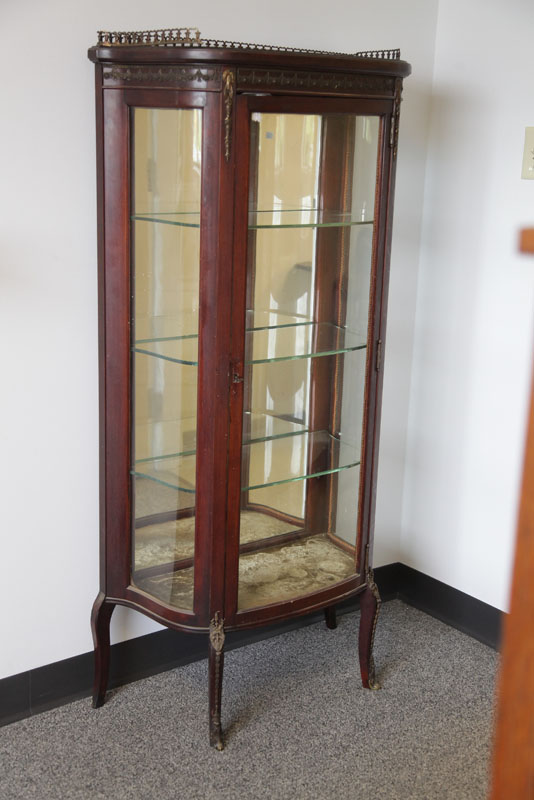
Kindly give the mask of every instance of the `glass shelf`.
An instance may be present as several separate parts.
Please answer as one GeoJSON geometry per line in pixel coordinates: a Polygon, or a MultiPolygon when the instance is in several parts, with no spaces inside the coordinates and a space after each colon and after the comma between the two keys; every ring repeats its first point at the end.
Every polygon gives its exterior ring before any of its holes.
{"type": "MultiPolygon", "coordinates": [[[[198,310],[184,312],[174,315],[136,316],[135,321],[135,346],[155,342],[198,338],[198,332],[199,317],[198,310]]],[[[276,309],[257,310],[247,309],[245,327],[247,331],[291,327],[296,327],[313,325],[313,320],[303,315],[292,314],[276,309]]]]}
{"type": "Polygon", "coordinates": [[[248,485],[242,487],[242,491],[264,488],[334,473],[357,466],[360,461],[360,455],[357,449],[324,431],[316,431],[303,433],[290,439],[280,439],[258,443],[252,443],[243,446],[243,458],[248,464],[248,485]]]}
{"type": "Polygon", "coordinates": [[[245,364],[257,364],[319,357],[344,353],[361,349],[365,349],[366,343],[365,337],[358,333],[327,323],[309,323],[292,326],[254,329],[246,333],[246,353],[250,353],[251,357],[246,360],[245,364]]]}
{"type": "Polygon", "coordinates": [[[179,336],[164,338],[151,339],[138,342],[131,348],[133,352],[151,356],[157,358],[176,363],[188,366],[198,366],[198,335],[189,335],[187,336],[179,336]]]}
{"type": "Polygon", "coordinates": [[[135,439],[136,465],[151,461],[192,455],[196,454],[196,417],[186,418],[186,419],[151,422],[135,425],[135,439]]]}
{"type": "MultiPolygon", "coordinates": [[[[327,323],[316,323],[300,318],[287,316],[280,324],[271,325],[267,324],[247,330],[245,352],[251,355],[246,360],[246,365],[311,358],[344,353],[366,348],[366,337],[362,334],[327,323]]],[[[133,352],[140,353],[180,364],[194,366],[198,366],[198,336],[193,334],[137,340],[132,348],[133,352]]],[[[256,315],[254,321],[256,325],[263,315],[256,315]]],[[[265,312],[266,316],[264,321],[268,323],[269,312],[265,312]]]]}
{"type": "Polygon", "coordinates": [[[140,463],[136,463],[135,468],[130,471],[132,476],[136,478],[149,480],[166,487],[190,494],[195,494],[196,488],[195,484],[196,474],[196,455],[192,453],[182,454],[151,458],[145,460],[140,463]]]}
{"type": "Polygon", "coordinates": [[[160,341],[180,339],[196,339],[198,335],[199,314],[198,310],[184,312],[174,315],[142,316],[136,315],[134,322],[135,326],[135,345],[160,341]]]}
{"type": "Polygon", "coordinates": [[[252,444],[258,442],[262,442],[299,435],[308,432],[306,426],[300,423],[267,413],[245,412],[243,416],[243,442],[247,444],[252,444]]]}
{"type": "MultiPolygon", "coordinates": [[[[134,462],[138,466],[149,462],[190,456],[196,454],[196,418],[187,418],[182,420],[170,420],[137,425],[135,429],[135,452],[142,455],[134,462]]],[[[301,423],[265,412],[245,412],[243,422],[243,443],[263,442],[298,435],[307,432],[307,428],[301,423]]],[[[139,466],[142,472],[145,467],[139,466]]]]}
{"type": "Polygon", "coordinates": [[[132,215],[131,219],[137,221],[145,221],[177,226],[181,227],[200,228],[200,211],[182,212],[158,212],[149,213],[137,213],[132,215]]]}
{"type": "MultiPolygon", "coordinates": [[[[247,465],[247,484],[241,488],[245,491],[283,484],[338,472],[358,466],[360,459],[359,449],[332,436],[326,431],[304,432],[301,428],[301,432],[294,431],[276,438],[263,438],[249,441],[243,448],[243,457],[247,465]]],[[[195,493],[195,456],[190,454],[179,454],[175,456],[148,459],[136,465],[135,469],[131,471],[135,477],[148,479],[177,490],[189,493],[195,493]]]]}
{"type": "Polygon", "coordinates": [[[248,226],[250,230],[274,228],[309,228],[342,227],[361,225],[373,225],[373,219],[363,219],[361,210],[350,212],[312,208],[297,208],[295,209],[277,209],[249,211],[248,226]]]}
{"type": "Polygon", "coordinates": [[[307,326],[313,325],[314,321],[309,317],[292,313],[291,314],[278,309],[247,309],[245,327],[247,331],[257,331],[267,329],[307,326]]]}
{"type": "MultiPolygon", "coordinates": [[[[302,208],[298,209],[276,209],[249,211],[248,222],[249,230],[276,228],[308,228],[341,227],[361,225],[373,225],[373,219],[362,219],[362,210],[351,212],[334,211],[312,208],[302,208]]],[[[132,215],[131,219],[135,221],[143,221],[192,228],[200,228],[200,211],[180,212],[159,212],[137,213],[132,215]]]]}

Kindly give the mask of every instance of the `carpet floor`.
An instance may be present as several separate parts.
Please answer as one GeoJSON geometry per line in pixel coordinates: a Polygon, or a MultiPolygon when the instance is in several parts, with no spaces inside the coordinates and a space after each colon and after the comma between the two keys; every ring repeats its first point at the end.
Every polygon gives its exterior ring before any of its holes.
{"type": "Polygon", "coordinates": [[[358,613],[342,616],[334,632],[320,622],[226,654],[223,697],[224,752],[217,752],[208,746],[207,662],[197,662],[114,690],[103,707],[93,711],[87,698],[0,729],[0,797],[4,800],[168,800],[236,800],[242,799],[299,800],[484,800],[487,792],[497,654],[493,650],[398,600],[382,606],[375,642],[377,674],[383,688],[378,693],[361,689],[356,652],[358,613]]]}

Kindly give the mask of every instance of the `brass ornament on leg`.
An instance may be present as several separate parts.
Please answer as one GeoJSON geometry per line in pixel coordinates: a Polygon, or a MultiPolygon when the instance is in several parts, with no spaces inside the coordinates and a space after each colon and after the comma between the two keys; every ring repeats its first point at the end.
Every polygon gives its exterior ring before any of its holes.
{"type": "Polygon", "coordinates": [[[224,621],[220,616],[219,612],[216,612],[215,617],[211,620],[209,630],[209,636],[211,645],[217,653],[221,653],[223,649],[225,640],[224,621]]]}
{"type": "Polygon", "coordinates": [[[375,598],[376,602],[376,610],[374,616],[372,627],[370,648],[369,671],[369,688],[372,690],[379,690],[381,687],[380,683],[376,680],[374,654],[373,656],[374,641],[377,623],[381,605],[381,600],[377,585],[374,581],[374,575],[373,570],[368,567],[366,573],[366,581],[370,590],[375,598]]]}
{"type": "Polygon", "coordinates": [[[210,711],[209,715],[210,737],[210,745],[221,751],[224,746],[222,733],[221,718],[222,675],[223,671],[225,631],[224,633],[224,621],[217,611],[210,623],[209,630],[209,691],[210,711]]]}
{"type": "Polygon", "coordinates": [[[373,690],[382,688],[376,678],[375,665],[373,651],[376,628],[381,604],[381,600],[378,588],[374,580],[374,574],[370,564],[370,548],[368,543],[365,549],[364,572],[366,587],[361,596],[360,603],[361,612],[360,621],[359,647],[360,665],[364,687],[373,690]]]}

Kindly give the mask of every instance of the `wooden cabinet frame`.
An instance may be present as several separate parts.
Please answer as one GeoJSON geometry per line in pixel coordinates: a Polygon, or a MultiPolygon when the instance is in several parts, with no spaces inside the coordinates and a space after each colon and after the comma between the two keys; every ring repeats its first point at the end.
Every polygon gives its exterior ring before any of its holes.
{"type": "MultiPolygon", "coordinates": [[[[135,45],[110,41],[90,49],[89,56],[96,66],[98,213],[99,218],[101,583],[91,619],[95,646],[95,707],[104,703],[109,661],[109,623],[115,604],[133,608],[172,628],[209,635],[210,673],[210,740],[221,749],[220,705],[225,631],[254,627],[324,608],[328,627],[335,627],[335,604],[357,594],[361,594],[360,665],[363,685],[375,688],[372,646],[380,600],[373,578],[371,559],[382,381],[381,350],[384,344],[395,166],[402,78],[410,73],[409,65],[395,57],[329,55],[293,51],[281,52],[202,42],[193,46],[135,45]],[[350,209],[345,176],[351,169],[344,144],[354,135],[348,115],[374,115],[380,119],[374,226],[358,523],[354,575],[331,586],[288,601],[242,610],[238,610],[239,514],[250,500],[241,490],[243,409],[250,402],[245,395],[245,310],[247,302],[247,258],[254,254],[254,237],[246,230],[250,198],[254,193],[254,165],[250,163],[249,146],[255,135],[250,120],[253,112],[317,114],[331,120],[320,155],[326,165],[319,191],[326,207],[330,203],[350,209]],[[130,334],[133,317],[131,217],[132,108],[201,109],[203,118],[200,259],[196,489],[193,609],[188,611],[168,605],[135,585],[132,575],[132,492],[130,469],[132,450],[132,360],[130,334]]],[[[325,392],[333,392],[341,373],[339,357],[335,360],[315,358],[311,372],[312,418],[318,420],[330,414],[328,425],[335,429],[335,403],[325,403],[325,392]]],[[[317,235],[317,263],[333,257],[342,265],[345,233],[326,228],[317,235]]],[[[319,285],[316,297],[315,321],[334,318],[343,326],[346,310],[319,285]]],[[[320,508],[311,490],[306,501],[306,522],[333,515],[331,507],[320,508]]]]}

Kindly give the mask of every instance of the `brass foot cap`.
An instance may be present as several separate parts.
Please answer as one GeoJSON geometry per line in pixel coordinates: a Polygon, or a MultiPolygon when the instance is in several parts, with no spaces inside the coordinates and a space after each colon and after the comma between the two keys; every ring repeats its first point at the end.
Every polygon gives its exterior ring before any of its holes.
{"type": "Polygon", "coordinates": [[[220,731],[210,732],[210,745],[219,751],[222,751],[224,748],[224,743],[222,735],[220,731]]]}

